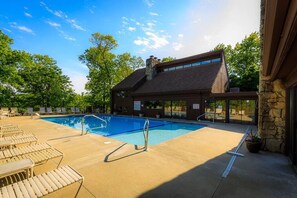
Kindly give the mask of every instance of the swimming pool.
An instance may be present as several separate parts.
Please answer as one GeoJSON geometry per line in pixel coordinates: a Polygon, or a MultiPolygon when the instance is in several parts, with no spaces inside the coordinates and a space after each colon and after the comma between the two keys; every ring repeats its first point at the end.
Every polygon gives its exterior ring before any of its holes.
{"type": "MultiPolygon", "coordinates": [[[[107,127],[103,128],[96,129],[92,129],[98,127],[103,123],[97,119],[93,117],[89,117],[85,118],[84,126],[86,130],[92,133],[97,134],[108,137],[128,143],[138,145],[143,145],[144,141],[143,132],[143,127],[145,120],[144,118],[139,118],[123,116],[97,115],[99,117],[107,121],[107,127]]],[[[173,122],[157,120],[153,119],[149,119],[150,120],[149,135],[149,145],[155,145],[160,143],[185,134],[204,127],[204,126],[196,124],[190,124],[173,122]]],[[[53,117],[41,118],[44,120],[52,122],[70,127],[81,130],[82,126],[81,127],[82,116],[65,116],[61,117],[53,117]]]]}

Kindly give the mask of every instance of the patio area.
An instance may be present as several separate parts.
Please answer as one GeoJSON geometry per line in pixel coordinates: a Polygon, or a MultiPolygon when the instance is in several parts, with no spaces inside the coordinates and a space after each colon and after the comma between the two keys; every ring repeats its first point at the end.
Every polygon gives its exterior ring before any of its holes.
{"type": "MultiPolygon", "coordinates": [[[[283,197],[295,197],[297,193],[297,177],[286,156],[262,151],[258,154],[249,153],[244,146],[238,152],[245,154],[244,158],[237,158],[231,171],[226,179],[221,177],[231,157],[226,152],[235,148],[241,139],[247,126],[243,125],[216,123],[209,123],[202,129],[154,146],[150,146],[148,151],[136,150],[134,146],[112,139],[93,134],[81,136],[80,131],[35,118],[31,119],[29,115],[1,120],[0,124],[9,123],[16,124],[27,133],[34,133],[38,138],[40,142],[46,142],[64,153],[62,165],[67,164],[74,168],[85,177],[85,182],[77,197],[181,197],[283,197]]],[[[48,197],[74,197],[79,184],[75,184],[49,195],[48,197]]],[[[58,163],[58,159],[34,168],[35,175],[55,168],[58,163]]]]}

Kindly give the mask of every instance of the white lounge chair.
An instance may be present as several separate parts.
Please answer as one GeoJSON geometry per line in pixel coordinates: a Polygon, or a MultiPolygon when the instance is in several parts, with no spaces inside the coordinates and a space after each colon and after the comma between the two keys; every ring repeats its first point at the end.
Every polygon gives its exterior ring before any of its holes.
{"type": "Polygon", "coordinates": [[[45,107],[40,107],[39,113],[42,114],[46,114],[45,107]]]}
{"type": "Polygon", "coordinates": [[[61,108],[59,107],[56,108],[56,113],[61,114],[62,112],[61,108]]]}
{"type": "Polygon", "coordinates": [[[61,158],[57,166],[58,167],[63,159],[63,153],[56,149],[51,147],[50,145],[42,144],[38,144],[31,146],[27,146],[10,149],[5,149],[7,150],[0,151],[0,164],[4,164],[8,162],[17,161],[17,160],[29,158],[33,161],[35,165],[40,165],[46,163],[48,160],[61,157],[61,158]]]}
{"type": "MultiPolygon", "coordinates": [[[[70,166],[66,165],[45,173],[38,175],[34,176],[30,173],[30,177],[26,179],[0,188],[0,193],[1,197],[9,198],[11,197],[15,198],[16,197],[42,197],[58,190],[66,187],[77,182],[81,184],[80,185],[75,195],[77,197],[83,183],[84,179],[85,178],[72,168],[70,166]]],[[[29,171],[32,173],[33,168],[30,159],[25,159],[15,162],[11,162],[7,164],[0,166],[1,171],[2,175],[9,175],[14,174],[17,172],[27,171],[29,173],[28,169],[32,171],[29,171]]]]}
{"type": "Polygon", "coordinates": [[[38,140],[36,136],[32,134],[25,134],[21,135],[17,135],[5,137],[0,138],[0,148],[12,148],[12,146],[15,146],[19,144],[25,144],[37,143],[38,140]]]}
{"type": "Polygon", "coordinates": [[[68,113],[67,112],[65,107],[62,107],[62,113],[64,114],[68,113]]]}
{"type": "Polygon", "coordinates": [[[76,112],[76,111],[75,107],[71,107],[71,112],[75,114],[76,112]]]}
{"type": "Polygon", "coordinates": [[[27,113],[32,116],[34,112],[33,113],[33,109],[34,108],[30,107],[27,109],[27,113]]]}
{"type": "Polygon", "coordinates": [[[8,128],[6,128],[0,127],[0,137],[9,136],[20,134],[24,134],[24,131],[18,128],[19,127],[14,128],[16,127],[8,128]]]}
{"type": "Polygon", "coordinates": [[[53,112],[51,107],[47,107],[46,109],[48,114],[52,114],[53,112]]]}
{"type": "Polygon", "coordinates": [[[75,110],[76,113],[80,113],[80,108],[78,107],[76,107],[75,110]]]}

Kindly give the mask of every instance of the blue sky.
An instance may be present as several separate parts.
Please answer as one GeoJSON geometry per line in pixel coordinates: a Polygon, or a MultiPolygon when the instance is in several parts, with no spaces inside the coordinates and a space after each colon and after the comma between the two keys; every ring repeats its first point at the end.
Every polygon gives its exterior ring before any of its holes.
{"type": "Polygon", "coordinates": [[[35,1],[21,0],[11,0],[1,2],[0,13],[0,29],[14,40],[13,48],[39,54],[47,54],[56,60],[58,65],[71,80],[77,93],[84,91],[84,86],[88,72],[87,67],[79,62],[78,56],[91,46],[89,40],[92,33],[98,32],[114,36],[120,46],[114,52],[115,54],[129,52],[133,55],[141,56],[144,60],[153,54],[159,58],[170,56],[178,58],[186,57],[211,50],[219,43],[229,44],[233,45],[254,31],[259,31],[260,22],[260,0],[126,0],[83,0],[79,1],[61,0],[57,1],[51,0],[35,1]]]}

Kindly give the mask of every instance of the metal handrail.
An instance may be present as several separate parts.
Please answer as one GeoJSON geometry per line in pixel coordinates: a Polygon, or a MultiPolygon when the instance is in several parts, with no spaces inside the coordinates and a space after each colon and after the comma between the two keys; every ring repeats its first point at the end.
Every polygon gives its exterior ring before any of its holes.
{"type": "Polygon", "coordinates": [[[197,117],[197,121],[200,121],[200,118],[206,115],[207,114],[213,114],[213,123],[214,121],[215,115],[215,111],[214,113],[206,112],[202,114],[197,117]]]}
{"type": "Polygon", "coordinates": [[[146,152],[148,148],[148,144],[149,130],[149,119],[146,119],[146,120],[143,127],[144,142],[145,143],[144,148],[144,149],[146,152]]]}
{"type": "Polygon", "coordinates": [[[81,135],[85,134],[84,133],[84,126],[85,118],[88,117],[93,117],[103,122],[104,123],[106,124],[103,126],[102,125],[99,127],[97,127],[86,130],[86,135],[88,131],[89,130],[93,129],[106,128],[108,124],[107,121],[99,117],[92,114],[93,115],[85,115],[82,119],[82,123],[81,121],[82,127],[82,131],[81,135]]]}

